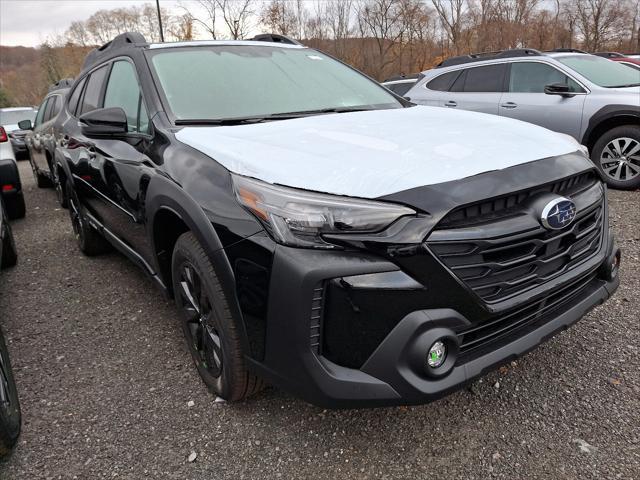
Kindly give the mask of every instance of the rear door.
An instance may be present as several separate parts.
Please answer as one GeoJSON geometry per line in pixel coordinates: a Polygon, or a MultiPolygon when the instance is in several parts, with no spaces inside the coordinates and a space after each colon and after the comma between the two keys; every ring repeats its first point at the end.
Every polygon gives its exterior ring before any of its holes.
{"type": "Polygon", "coordinates": [[[570,135],[579,140],[581,128],[583,108],[587,92],[580,84],[564,72],[549,64],[538,61],[511,62],[508,77],[508,87],[500,102],[500,115],[536,124],[552,130],[570,135]],[[544,93],[544,86],[556,83],[561,83],[570,86],[572,96],[549,95],[544,93]]]}
{"type": "Polygon", "coordinates": [[[499,106],[504,88],[507,65],[503,63],[479,66],[465,68],[457,77],[447,93],[443,96],[444,102],[442,106],[499,115],[499,106]]]}
{"type": "Polygon", "coordinates": [[[29,149],[31,162],[34,167],[38,168],[42,163],[41,157],[45,154],[43,152],[42,131],[42,126],[44,122],[45,116],[47,110],[50,97],[46,97],[40,106],[36,117],[34,121],[33,130],[25,139],[26,142],[29,149]]]}

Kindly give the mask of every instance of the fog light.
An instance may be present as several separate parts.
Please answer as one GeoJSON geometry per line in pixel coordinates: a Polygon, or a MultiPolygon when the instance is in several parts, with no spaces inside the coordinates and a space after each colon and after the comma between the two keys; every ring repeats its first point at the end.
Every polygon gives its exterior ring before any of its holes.
{"type": "Polygon", "coordinates": [[[435,341],[430,348],[427,355],[427,363],[429,367],[433,368],[437,368],[441,366],[444,362],[446,358],[447,350],[446,345],[441,341],[435,341]]]}

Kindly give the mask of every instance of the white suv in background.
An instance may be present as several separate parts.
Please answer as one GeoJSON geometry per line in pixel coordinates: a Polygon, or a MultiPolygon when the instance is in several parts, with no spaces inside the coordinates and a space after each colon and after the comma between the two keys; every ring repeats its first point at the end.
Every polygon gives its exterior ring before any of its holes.
{"type": "Polygon", "coordinates": [[[476,111],[508,117],[536,124],[571,136],[587,147],[594,162],[610,186],[622,189],[634,189],[640,187],[640,72],[603,58],[574,51],[541,52],[531,49],[520,49],[491,54],[479,54],[449,58],[434,69],[422,73],[423,77],[404,95],[413,102],[418,104],[476,111]]]}

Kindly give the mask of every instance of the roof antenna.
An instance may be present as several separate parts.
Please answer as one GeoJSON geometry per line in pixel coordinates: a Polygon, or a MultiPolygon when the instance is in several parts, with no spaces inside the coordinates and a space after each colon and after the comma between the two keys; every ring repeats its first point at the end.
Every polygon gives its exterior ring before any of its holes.
{"type": "Polygon", "coordinates": [[[157,13],[159,25],[160,37],[162,43],[164,43],[163,26],[162,27],[161,12],[160,7],[159,0],[156,0],[157,9],[157,13]]]}

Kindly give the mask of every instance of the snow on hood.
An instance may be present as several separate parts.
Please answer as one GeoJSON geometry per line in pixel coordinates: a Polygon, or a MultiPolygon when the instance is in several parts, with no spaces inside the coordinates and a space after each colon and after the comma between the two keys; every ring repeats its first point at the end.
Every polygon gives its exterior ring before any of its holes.
{"type": "Polygon", "coordinates": [[[528,123],[497,116],[465,111],[455,111],[434,107],[417,106],[410,108],[321,115],[246,125],[185,127],[176,134],[177,139],[211,157],[232,172],[262,180],[269,183],[327,193],[366,198],[376,198],[412,188],[460,179],[478,174],[577,151],[581,146],[572,138],[528,123]]]}

